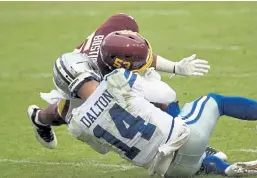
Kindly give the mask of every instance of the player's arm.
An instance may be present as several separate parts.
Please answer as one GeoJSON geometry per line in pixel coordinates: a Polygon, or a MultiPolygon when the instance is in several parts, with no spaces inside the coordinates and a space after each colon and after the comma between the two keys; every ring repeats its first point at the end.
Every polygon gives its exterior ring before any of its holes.
{"type": "Polygon", "coordinates": [[[162,81],[160,76],[152,67],[145,72],[143,76],[141,76],[138,74],[131,72],[127,70],[124,70],[124,75],[128,80],[129,85],[134,91],[142,93],[145,99],[151,102],[156,103],[168,103],[173,102],[176,98],[176,94],[174,90],[167,84],[162,81]]]}
{"type": "Polygon", "coordinates": [[[208,72],[210,68],[208,61],[200,59],[196,59],[196,55],[195,54],[189,57],[185,58],[178,62],[174,62],[164,58],[158,55],[154,54],[153,57],[153,61],[151,66],[155,68],[156,70],[169,73],[173,73],[178,75],[189,76],[193,75],[202,76],[208,72]]]}
{"type": "MultiPolygon", "coordinates": [[[[210,67],[208,63],[208,61],[196,58],[196,54],[189,57],[185,58],[178,62],[174,62],[167,59],[159,55],[153,54],[153,62],[151,66],[155,68],[156,70],[169,73],[173,73],[179,75],[188,76],[195,75],[202,76],[209,71],[210,67]]],[[[139,33],[139,29],[138,25],[133,17],[127,14],[117,14],[112,16],[106,21],[104,25],[115,24],[116,24],[117,28],[116,31],[123,30],[128,30],[139,33]]]]}
{"type": "Polygon", "coordinates": [[[145,72],[143,76],[137,75],[138,78],[136,82],[135,83],[134,89],[138,89],[137,86],[140,89],[142,89],[144,96],[148,101],[155,103],[170,103],[176,100],[176,93],[169,85],[162,81],[160,76],[154,69],[150,68],[145,72]]]}

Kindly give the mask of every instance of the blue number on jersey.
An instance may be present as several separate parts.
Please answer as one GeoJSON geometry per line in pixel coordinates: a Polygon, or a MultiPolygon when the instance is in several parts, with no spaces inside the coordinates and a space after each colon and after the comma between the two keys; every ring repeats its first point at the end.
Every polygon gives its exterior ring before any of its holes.
{"type": "Polygon", "coordinates": [[[97,125],[94,129],[93,131],[95,136],[98,138],[102,138],[110,144],[123,151],[124,153],[125,151],[125,156],[131,160],[135,158],[138,154],[141,151],[138,148],[134,147],[130,147],[126,145],[126,144],[121,141],[104,129],[99,125],[97,125]]]}
{"type": "MultiPolygon", "coordinates": [[[[120,106],[116,103],[109,111],[110,115],[114,122],[118,130],[122,137],[129,139],[133,139],[135,137],[137,133],[141,133],[141,137],[147,140],[150,140],[156,128],[156,126],[150,123],[146,125],[144,124],[144,120],[139,116],[135,118],[134,116],[133,116],[120,106]],[[124,122],[126,122],[128,126],[127,128],[124,122]]],[[[125,156],[128,158],[132,160],[133,159],[137,156],[140,151],[138,148],[134,147],[130,147],[101,127],[102,126],[98,125],[93,129],[94,135],[98,138],[102,138],[110,144],[125,152],[125,156]]]]}
{"type": "Polygon", "coordinates": [[[144,120],[139,116],[135,118],[134,116],[133,116],[120,106],[117,104],[115,104],[110,110],[109,112],[114,122],[122,137],[129,139],[133,139],[139,131],[142,134],[141,137],[147,140],[150,140],[156,128],[156,126],[150,123],[149,122],[146,126],[144,123],[144,120]],[[130,126],[127,128],[125,124],[126,123],[130,126]]]}

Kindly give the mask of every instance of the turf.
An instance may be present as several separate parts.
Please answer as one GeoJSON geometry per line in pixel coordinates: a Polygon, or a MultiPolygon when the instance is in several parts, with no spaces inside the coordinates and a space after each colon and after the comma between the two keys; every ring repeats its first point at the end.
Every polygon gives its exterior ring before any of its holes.
{"type": "MultiPolygon", "coordinates": [[[[142,34],[150,41],[155,52],[175,61],[179,60],[194,53],[200,58],[208,60],[211,65],[211,72],[206,77],[174,77],[170,79],[165,73],[163,79],[171,85],[176,91],[181,104],[196,98],[209,92],[216,92],[229,95],[239,95],[257,99],[257,74],[256,70],[257,62],[257,2],[0,2],[0,64],[1,68],[0,75],[1,109],[0,150],[0,177],[15,178],[63,178],[76,177],[97,178],[101,176],[108,178],[143,178],[148,177],[146,171],[135,167],[113,154],[102,156],[94,152],[88,147],[69,136],[65,126],[55,128],[58,139],[58,147],[54,150],[45,149],[35,140],[30,123],[26,116],[27,106],[35,103],[43,107],[47,105],[39,97],[39,92],[46,92],[52,89],[51,71],[54,60],[62,53],[71,51],[109,16],[117,12],[129,13],[137,20],[142,34]]],[[[224,117],[219,122],[211,140],[209,144],[220,149],[227,153],[231,162],[253,160],[257,159],[256,132],[256,122],[244,122],[224,117]]]]}

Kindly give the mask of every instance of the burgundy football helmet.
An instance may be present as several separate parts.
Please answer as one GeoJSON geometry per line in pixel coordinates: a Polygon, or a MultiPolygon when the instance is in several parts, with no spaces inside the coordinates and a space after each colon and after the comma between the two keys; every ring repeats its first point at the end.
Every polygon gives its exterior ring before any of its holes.
{"type": "Polygon", "coordinates": [[[124,68],[136,72],[140,72],[145,70],[151,66],[153,59],[152,49],[148,41],[142,37],[142,36],[135,32],[129,31],[116,31],[107,35],[103,41],[100,48],[100,53],[102,62],[112,70],[118,68],[124,68]]]}

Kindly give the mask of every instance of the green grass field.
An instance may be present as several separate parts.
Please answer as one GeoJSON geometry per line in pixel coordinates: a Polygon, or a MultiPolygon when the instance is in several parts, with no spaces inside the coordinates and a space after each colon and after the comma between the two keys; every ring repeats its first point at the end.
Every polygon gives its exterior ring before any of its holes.
{"type": "MultiPolygon", "coordinates": [[[[49,92],[53,87],[51,76],[53,61],[62,53],[71,51],[109,16],[119,12],[128,13],[135,17],[140,27],[141,33],[150,41],[155,52],[175,61],[179,60],[194,53],[200,58],[208,60],[211,65],[211,72],[205,77],[175,77],[170,80],[168,75],[164,75],[163,79],[171,85],[176,91],[181,104],[196,98],[209,92],[216,92],[229,95],[239,95],[257,99],[257,12],[257,2],[167,2],[163,3],[153,2],[121,2],[117,3],[99,2],[0,2],[0,81],[1,100],[0,159],[0,177],[15,178],[97,178],[101,176],[105,178],[148,178],[147,172],[140,168],[135,168],[130,164],[113,154],[102,156],[94,152],[88,147],[69,136],[65,126],[55,128],[58,139],[58,147],[54,150],[45,149],[36,141],[32,128],[26,114],[27,105],[37,104],[45,108],[46,104],[39,99],[39,92],[49,92]]],[[[243,122],[222,116],[209,144],[220,149],[227,153],[231,162],[253,160],[257,159],[257,138],[256,122],[243,122]]]]}

